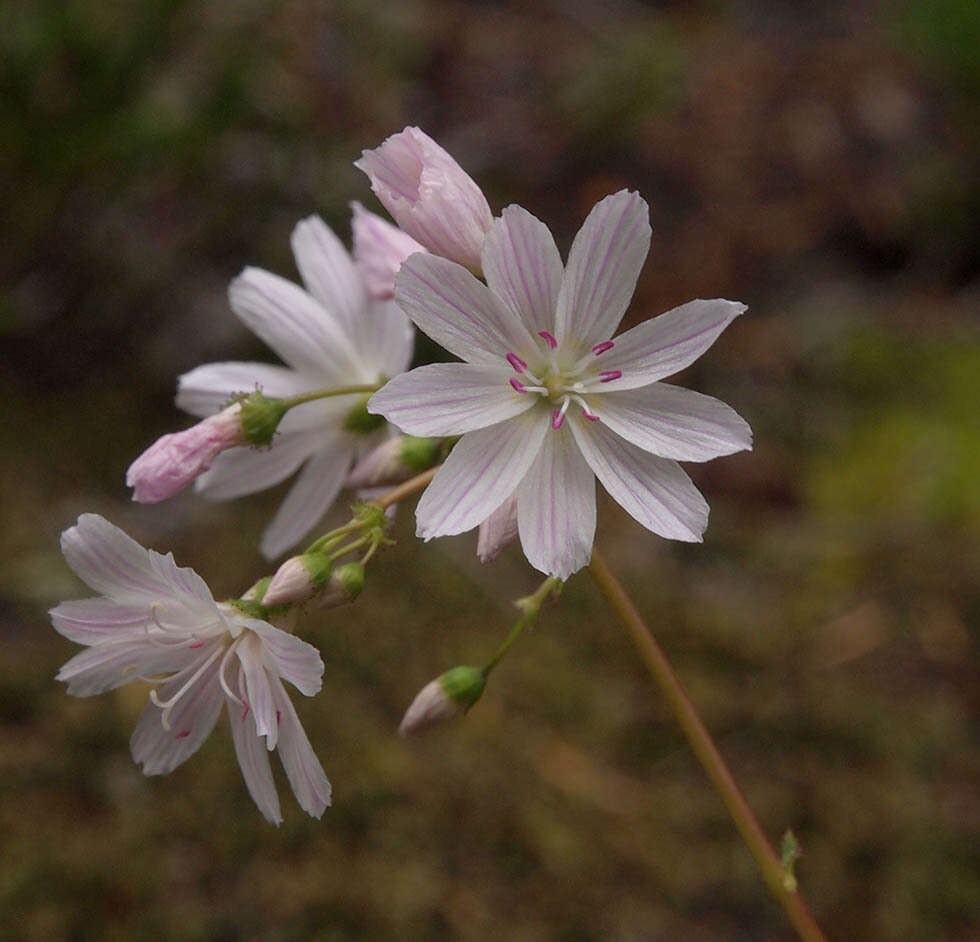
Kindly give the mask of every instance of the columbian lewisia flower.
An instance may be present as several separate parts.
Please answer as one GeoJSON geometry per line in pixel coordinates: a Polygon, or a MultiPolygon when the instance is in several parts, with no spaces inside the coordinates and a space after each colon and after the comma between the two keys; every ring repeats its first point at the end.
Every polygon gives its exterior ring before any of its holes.
{"type": "Polygon", "coordinates": [[[226,707],[239,763],[250,794],[264,816],[277,825],[282,819],[267,752],[277,748],[294,794],[303,809],[318,819],[330,802],[331,787],[311,747],[282,682],[287,680],[308,697],[320,691],[323,663],[313,646],[259,619],[249,617],[229,604],[217,603],[203,580],[191,569],[177,567],[171,554],[163,555],[144,548],[99,515],[86,514],[62,534],[62,548],[69,566],[101,597],[65,602],[50,611],[54,626],[63,636],[88,647],[63,665],[57,678],[67,682],[69,694],[88,697],[136,680],[158,683],[131,739],[132,756],[147,775],[169,773],[195,752],[214,728],[223,703],[226,707]]]}
{"type": "Polygon", "coordinates": [[[409,434],[421,436],[463,435],[417,505],[418,534],[426,539],[466,531],[486,521],[512,497],[516,498],[519,535],[526,557],[537,569],[563,579],[589,562],[595,527],[595,478],[643,526],[667,538],[698,542],[707,524],[708,505],[676,461],[701,461],[751,447],[751,429],[730,407],[713,398],[659,382],[698,358],[746,306],[725,300],[693,301],[613,337],[633,292],[650,243],[647,203],[635,193],[622,191],[597,203],[574,240],[565,269],[548,228],[520,206],[507,207],[488,233],[482,255],[486,286],[460,265],[432,255],[414,255],[405,262],[396,281],[395,299],[421,330],[466,362],[426,365],[393,379],[367,405],[409,434]]]}
{"type": "MultiPolygon", "coordinates": [[[[218,411],[234,395],[260,388],[267,397],[287,398],[318,389],[373,383],[403,371],[411,361],[413,337],[412,326],[393,302],[369,298],[363,280],[337,236],[316,216],[298,223],[292,235],[292,247],[306,290],[278,276],[256,268],[248,268],[230,285],[229,296],[233,312],[287,363],[288,367],[261,363],[227,362],[203,365],[180,377],[176,404],[192,414],[205,417],[218,411]]],[[[287,412],[270,449],[233,448],[218,455],[210,469],[195,482],[204,497],[226,500],[272,487],[306,465],[262,538],[261,550],[272,559],[293,546],[314,527],[338,493],[352,464],[384,439],[389,431],[363,411],[363,397],[343,396],[304,403],[287,412]]]]}
{"type": "Polygon", "coordinates": [[[474,270],[479,270],[484,239],[493,221],[491,210],[479,186],[443,148],[417,127],[406,127],[403,131],[389,137],[376,149],[364,151],[355,165],[369,177],[371,188],[402,230],[431,252],[455,261],[474,270]]]}

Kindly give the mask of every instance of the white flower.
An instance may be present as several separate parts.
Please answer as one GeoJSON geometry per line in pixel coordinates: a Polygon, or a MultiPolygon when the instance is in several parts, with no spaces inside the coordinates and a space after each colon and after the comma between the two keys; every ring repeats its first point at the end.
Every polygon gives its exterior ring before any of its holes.
{"type": "Polygon", "coordinates": [[[131,739],[132,756],[147,775],[169,773],[195,752],[213,729],[223,704],[227,707],[236,752],[248,790],[265,818],[277,825],[282,819],[267,752],[277,748],[292,789],[303,810],[318,818],[330,803],[330,786],[281,681],[287,680],[308,697],[320,691],[323,665],[317,650],[307,643],[229,605],[216,602],[204,581],[191,569],[177,567],[171,554],[163,555],[144,548],[99,515],[86,514],[62,534],[62,548],[68,565],[101,597],[64,602],[50,612],[54,626],[63,636],[88,647],[63,665],[57,677],[67,682],[70,695],[90,696],[136,680],[158,683],[131,739]]]}
{"type": "MultiPolygon", "coordinates": [[[[372,397],[368,406],[412,436],[463,435],[417,505],[418,534],[426,539],[466,531],[487,520],[512,497],[516,498],[519,535],[526,557],[537,569],[563,579],[589,562],[595,527],[595,477],[639,523],[666,538],[699,541],[707,522],[708,506],[676,460],[701,461],[751,447],[751,429],[730,407],[712,398],[658,381],[694,362],[746,306],[725,300],[692,301],[611,339],[628,305],[650,244],[647,204],[636,194],[622,191],[597,203],[575,238],[564,270],[551,234],[542,223],[518,206],[507,207],[488,233],[482,259],[487,286],[458,264],[430,255],[414,255],[405,262],[396,281],[396,300],[421,330],[466,362],[427,365],[397,377],[372,397]]],[[[480,552],[490,556],[506,532],[509,513],[504,510],[480,552]]]]}
{"type": "Polygon", "coordinates": [[[417,127],[406,127],[403,131],[389,137],[376,149],[362,151],[362,157],[353,164],[369,177],[371,188],[402,230],[431,252],[478,271],[485,237],[493,221],[491,210],[480,188],[448,152],[417,127]]]}
{"type": "MultiPolygon", "coordinates": [[[[317,216],[299,222],[292,235],[292,247],[306,290],[278,276],[256,268],[248,268],[229,286],[231,309],[289,366],[236,362],[203,365],[180,377],[176,404],[192,414],[205,417],[221,409],[232,395],[259,388],[269,397],[288,398],[311,390],[372,383],[406,370],[412,355],[412,326],[393,302],[369,299],[362,278],[339,239],[317,216]]],[[[362,410],[363,396],[343,396],[314,401],[292,408],[283,419],[270,449],[234,448],[220,454],[195,486],[206,498],[229,499],[272,487],[306,464],[266,532],[260,548],[269,559],[280,555],[301,540],[318,522],[339,491],[355,459],[367,453],[390,433],[362,410]]]]}

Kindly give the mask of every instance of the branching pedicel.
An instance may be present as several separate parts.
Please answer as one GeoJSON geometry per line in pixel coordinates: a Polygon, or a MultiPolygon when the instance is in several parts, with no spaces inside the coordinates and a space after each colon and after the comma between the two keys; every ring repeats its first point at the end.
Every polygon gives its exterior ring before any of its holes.
{"type": "MultiPolygon", "coordinates": [[[[281,682],[287,680],[307,696],[319,691],[323,665],[315,648],[291,634],[306,610],[352,602],[365,586],[365,568],[386,543],[387,515],[396,503],[424,489],[416,510],[418,536],[427,539],[480,527],[478,553],[486,561],[517,536],[530,564],[547,576],[536,592],[517,603],[522,612],[510,634],[484,667],[453,667],[423,689],[401,722],[403,735],[463,712],[480,698],[492,669],[566,579],[591,562],[596,522],[595,478],[642,526],[669,539],[700,541],[709,508],[677,461],[703,461],[751,447],[751,429],[732,409],[715,399],[661,382],[703,354],[745,306],[726,300],[693,301],[617,335],[650,245],[648,208],[641,196],[624,190],[602,199],[585,219],[564,265],[548,227],[517,205],[494,216],[480,188],[439,145],[417,128],[407,128],[357,160],[397,227],[353,203],[354,259],[324,222],[313,216],[297,225],[291,242],[304,287],[251,267],[230,285],[231,308],[286,364],[218,363],[199,367],[179,379],[177,404],[204,421],[190,430],[164,437],[131,465],[128,478],[138,501],[164,500],[193,480],[202,495],[220,499],[256,492],[303,470],[262,540],[262,553],[274,559],[306,537],[345,485],[366,490],[349,523],[322,535],[237,599],[217,604],[198,575],[139,545],[102,518],[86,514],[62,536],[66,560],[100,598],[64,603],[51,612],[55,629],[88,648],[61,668],[70,693],[85,697],[136,679],[155,685],[130,747],[148,775],[172,770],[202,745],[225,703],[245,784],[266,819],[282,820],[267,755],[277,748],[300,807],[318,818],[330,801],[330,788],[281,682]],[[407,368],[412,354],[412,323],[462,361],[407,368]],[[379,498],[377,487],[399,485],[379,498]]],[[[655,658],[646,660],[762,869],[768,885],[805,939],[822,937],[752,817],[700,721],[692,721],[655,658]]],[[[597,552],[590,571],[636,639],[649,633],[597,552]]]]}

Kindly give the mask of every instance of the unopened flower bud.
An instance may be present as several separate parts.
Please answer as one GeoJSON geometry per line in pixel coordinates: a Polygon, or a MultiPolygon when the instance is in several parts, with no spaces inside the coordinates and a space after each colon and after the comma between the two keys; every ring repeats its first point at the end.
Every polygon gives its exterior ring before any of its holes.
{"type": "Polygon", "coordinates": [[[363,590],[365,579],[364,566],[358,562],[348,562],[333,569],[328,580],[314,600],[316,607],[321,608],[337,607],[355,600],[363,590]]]}
{"type": "Polygon", "coordinates": [[[229,448],[246,443],[241,404],[236,402],[218,413],[203,420],[187,430],[162,436],[131,464],[127,472],[126,484],[134,489],[133,500],[152,504],[166,499],[177,493],[210,467],[217,455],[229,448]]]}
{"type": "Polygon", "coordinates": [[[278,569],[268,586],[262,599],[262,604],[269,608],[295,604],[306,601],[318,593],[330,578],[332,565],[330,561],[325,555],[318,553],[310,553],[289,558],[278,569]]]}
{"type": "Polygon", "coordinates": [[[432,466],[438,461],[442,439],[407,436],[394,436],[379,445],[354,467],[346,481],[346,486],[356,488],[387,486],[400,483],[432,466]]]}
{"type": "Polygon", "coordinates": [[[483,669],[469,666],[456,666],[425,686],[416,697],[406,712],[399,727],[399,734],[404,737],[466,712],[482,695],[486,682],[486,673],[483,669]]]}
{"type": "Polygon", "coordinates": [[[369,177],[372,190],[402,229],[431,252],[459,263],[475,271],[481,271],[481,257],[485,237],[493,221],[491,210],[479,186],[446,151],[417,127],[407,127],[401,132],[390,137],[378,148],[364,151],[355,165],[369,177]]]}
{"type": "Polygon", "coordinates": [[[368,211],[358,201],[352,204],[353,215],[352,220],[353,256],[368,292],[374,299],[387,300],[393,298],[395,277],[405,259],[416,252],[426,252],[425,248],[409,235],[377,215],[368,211]]]}

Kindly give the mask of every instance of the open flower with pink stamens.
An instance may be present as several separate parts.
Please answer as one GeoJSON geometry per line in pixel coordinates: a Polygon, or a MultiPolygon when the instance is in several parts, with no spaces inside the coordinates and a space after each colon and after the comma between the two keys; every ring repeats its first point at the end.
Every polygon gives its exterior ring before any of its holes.
{"type": "Polygon", "coordinates": [[[99,515],[86,514],[62,534],[62,548],[69,566],[101,597],[64,602],[50,612],[54,626],[63,636],[88,647],[63,665],[57,678],[67,682],[70,695],[91,696],[136,680],[158,685],[150,691],[150,700],[131,739],[131,753],[146,775],[167,774],[190,757],[210,734],[225,704],[231,725],[235,749],[248,790],[262,814],[273,824],[283,820],[267,754],[276,748],[300,807],[318,819],[330,802],[331,788],[282,683],[286,680],[308,697],[320,691],[323,665],[316,648],[258,618],[250,617],[232,603],[217,603],[203,580],[192,569],[177,567],[172,556],[149,551],[99,515]]]}
{"type": "Polygon", "coordinates": [[[693,301],[613,337],[625,312],[649,248],[648,205],[635,193],[621,191],[597,203],[574,240],[565,268],[547,226],[517,205],[506,208],[487,234],[482,257],[485,285],[459,264],[431,255],[415,254],[404,263],[396,281],[395,300],[420,329],[465,362],[429,364],[397,377],[372,397],[367,406],[412,436],[463,435],[422,497],[417,508],[418,534],[425,539],[464,532],[490,519],[514,497],[518,530],[526,558],[538,569],[563,580],[589,561],[596,526],[595,478],[643,526],[667,538],[698,542],[707,524],[708,505],[676,461],[702,461],[751,447],[751,431],[743,419],[719,400],[659,382],[697,359],[746,306],[726,300],[693,301]]]}

